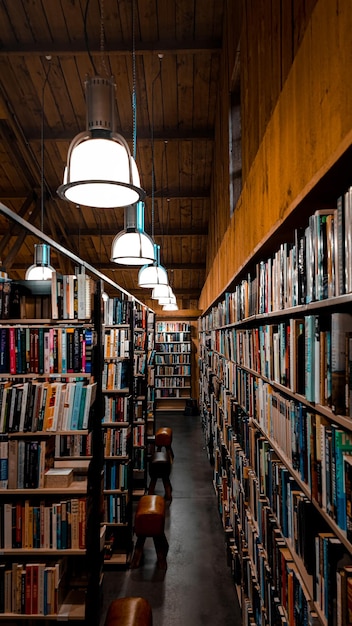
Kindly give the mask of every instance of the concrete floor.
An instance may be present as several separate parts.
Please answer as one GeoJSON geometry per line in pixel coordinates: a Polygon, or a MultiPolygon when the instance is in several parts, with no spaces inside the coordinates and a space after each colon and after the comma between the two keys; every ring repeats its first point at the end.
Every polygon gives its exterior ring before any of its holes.
{"type": "MultiPolygon", "coordinates": [[[[173,430],[173,448],[175,455],[171,476],[173,499],[167,510],[165,531],[169,544],[167,572],[157,569],[154,545],[151,537],[146,540],[144,550],[144,562],[138,569],[106,572],[104,578],[104,600],[101,622],[103,626],[108,605],[114,598],[126,596],[143,596],[150,602],[153,612],[153,626],[233,626],[241,623],[241,615],[229,567],[226,561],[226,551],[224,535],[217,507],[216,498],[212,483],[212,469],[208,461],[199,417],[186,417],[181,413],[157,414],[156,426],[170,426],[173,430]]],[[[156,488],[156,494],[164,495],[162,483],[159,479],[156,488]]]]}

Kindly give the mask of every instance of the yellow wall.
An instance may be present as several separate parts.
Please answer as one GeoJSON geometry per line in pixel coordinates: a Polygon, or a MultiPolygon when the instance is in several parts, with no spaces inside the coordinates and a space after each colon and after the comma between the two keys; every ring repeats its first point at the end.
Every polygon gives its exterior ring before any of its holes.
{"type": "MultiPolygon", "coordinates": [[[[230,212],[226,187],[228,166],[226,152],[226,107],[219,105],[214,163],[215,174],[213,183],[208,256],[208,274],[199,302],[199,309],[206,310],[234,279],[253,253],[292,211],[306,194],[337,159],[352,143],[352,91],[350,78],[352,70],[352,13],[351,0],[318,0],[310,16],[292,63],[253,160],[245,169],[242,194],[231,221],[224,227],[225,215],[230,212]],[[221,241],[218,241],[217,221],[224,233],[221,241]],[[219,152],[219,145],[224,156],[222,161],[219,152]]],[[[242,129],[243,162],[248,163],[247,139],[253,155],[252,129],[243,118],[242,129]]],[[[247,34],[246,23],[244,18],[241,40],[241,50],[250,48],[242,43],[247,34]]],[[[249,71],[243,53],[241,59],[241,77],[249,71]]],[[[256,4],[269,7],[267,0],[256,0],[256,4]]],[[[250,86],[251,81],[248,77],[240,82],[250,86]]],[[[267,67],[267,81],[270,82],[270,67],[267,67]]],[[[260,98],[260,93],[254,93],[252,97],[260,98]]],[[[270,38],[271,34],[269,29],[265,36],[270,38]]],[[[262,60],[263,72],[266,63],[262,60]]]]}

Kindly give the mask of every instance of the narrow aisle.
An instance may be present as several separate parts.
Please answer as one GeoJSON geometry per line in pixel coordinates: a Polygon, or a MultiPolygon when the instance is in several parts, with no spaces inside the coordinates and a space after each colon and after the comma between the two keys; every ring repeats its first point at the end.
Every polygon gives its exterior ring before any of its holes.
{"type": "MultiPolygon", "coordinates": [[[[165,531],[169,543],[168,568],[166,573],[157,569],[154,545],[151,537],[146,540],[144,551],[144,561],[140,568],[134,570],[106,572],[104,582],[104,612],[102,623],[108,605],[115,597],[141,595],[149,601],[153,610],[153,626],[228,626],[241,623],[240,612],[230,571],[226,561],[225,541],[212,482],[212,469],[207,458],[199,417],[186,417],[181,413],[157,414],[157,426],[170,426],[173,430],[173,448],[175,455],[171,476],[173,500],[167,507],[165,531]]],[[[159,479],[156,489],[157,494],[164,495],[162,483],[159,479]]]]}

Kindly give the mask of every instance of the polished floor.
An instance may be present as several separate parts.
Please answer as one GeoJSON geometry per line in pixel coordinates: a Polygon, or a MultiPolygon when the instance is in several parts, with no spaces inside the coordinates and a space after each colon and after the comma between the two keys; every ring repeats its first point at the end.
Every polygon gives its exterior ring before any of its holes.
{"type": "MultiPolygon", "coordinates": [[[[175,456],[171,474],[173,497],[171,504],[167,506],[165,531],[169,544],[167,572],[156,568],[156,556],[153,542],[150,537],[145,542],[143,563],[137,570],[107,571],[104,578],[104,601],[101,620],[103,626],[108,605],[114,598],[126,596],[143,596],[151,603],[153,614],[153,626],[232,626],[241,624],[241,617],[229,566],[227,564],[224,534],[217,508],[216,498],[212,483],[212,469],[208,461],[199,417],[186,417],[181,413],[157,414],[156,425],[173,427],[173,448],[175,456]]],[[[164,495],[160,479],[155,492],[164,495]]]]}

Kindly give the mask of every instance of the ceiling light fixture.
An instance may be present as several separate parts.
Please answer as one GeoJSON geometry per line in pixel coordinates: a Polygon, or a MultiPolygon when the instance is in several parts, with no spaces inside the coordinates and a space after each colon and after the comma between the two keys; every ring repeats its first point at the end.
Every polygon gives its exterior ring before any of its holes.
{"type": "Polygon", "coordinates": [[[144,202],[140,202],[125,207],[125,225],[124,230],[117,234],[113,240],[111,252],[111,261],[125,265],[142,265],[154,263],[154,243],[152,239],[144,230],[144,202]]]}
{"type": "Polygon", "coordinates": [[[144,265],[139,271],[138,278],[138,286],[145,288],[152,288],[156,287],[160,285],[168,286],[169,283],[166,269],[160,265],[160,245],[154,243],[154,253],[155,259],[153,263],[148,265],[144,265]]]}
{"type": "Polygon", "coordinates": [[[25,276],[25,280],[51,280],[52,274],[55,270],[50,264],[50,245],[43,243],[41,244],[35,244],[34,249],[34,264],[29,267],[26,272],[25,276]]]}
{"type": "Polygon", "coordinates": [[[58,194],[61,198],[79,205],[102,208],[123,207],[144,199],[146,193],[140,186],[140,181],[137,167],[126,140],[119,134],[115,132],[114,123],[114,115],[115,103],[114,99],[115,87],[113,76],[109,79],[97,76],[86,79],[87,128],[73,139],[69,148],[63,183],[58,189],[58,194]]]}
{"type": "Polygon", "coordinates": [[[159,284],[154,287],[152,291],[151,298],[155,300],[159,300],[159,298],[163,297],[167,297],[169,293],[168,289],[168,285],[159,284]]]}
{"type": "Polygon", "coordinates": [[[177,303],[176,302],[176,298],[171,287],[169,285],[168,290],[168,295],[166,296],[159,297],[159,299],[158,300],[160,305],[173,304],[177,303]]]}
{"type": "Polygon", "coordinates": [[[165,311],[174,311],[179,309],[178,305],[175,302],[174,304],[170,303],[171,304],[167,304],[163,305],[162,309],[165,311]]]}

